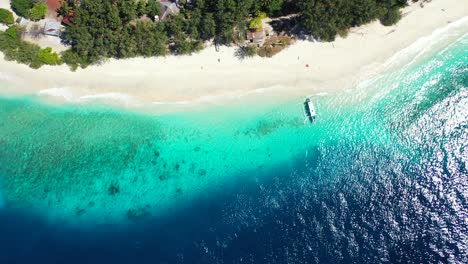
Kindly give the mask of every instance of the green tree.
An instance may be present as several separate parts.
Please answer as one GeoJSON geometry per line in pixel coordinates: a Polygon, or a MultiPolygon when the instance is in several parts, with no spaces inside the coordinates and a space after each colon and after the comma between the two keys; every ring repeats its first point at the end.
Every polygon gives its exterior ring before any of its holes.
{"type": "Polygon", "coordinates": [[[160,7],[159,3],[155,0],[148,0],[147,4],[147,8],[146,13],[153,21],[155,17],[156,16],[160,16],[160,7]]]}
{"type": "Polygon", "coordinates": [[[187,28],[188,33],[192,39],[198,39],[200,36],[199,27],[202,20],[202,14],[200,9],[194,9],[190,14],[190,23],[188,23],[188,30],[187,28]]]}
{"type": "Polygon", "coordinates": [[[246,47],[245,48],[245,53],[247,57],[255,57],[253,56],[257,55],[257,50],[255,46],[248,46],[246,47]]]}
{"type": "MultiPolygon", "coordinates": [[[[106,7],[106,11],[103,10],[103,12],[107,12],[103,18],[98,22],[102,24],[103,25],[107,25],[110,29],[115,30],[117,30],[122,26],[123,22],[121,15],[118,8],[114,5],[107,5],[106,7]]],[[[91,20],[92,18],[91,17],[87,17],[87,19],[91,20]]]]}
{"type": "Polygon", "coordinates": [[[115,2],[117,2],[117,9],[118,9],[120,13],[120,17],[124,23],[131,21],[137,18],[137,2],[134,1],[136,0],[120,0],[115,2]]]}
{"type": "Polygon", "coordinates": [[[40,2],[36,2],[30,10],[29,13],[29,18],[33,19],[34,20],[39,20],[44,18],[47,13],[48,9],[48,7],[46,3],[40,2]]]}
{"type": "Polygon", "coordinates": [[[397,8],[391,8],[380,18],[380,22],[385,26],[390,26],[396,24],[401,18],[401,11],[397,8]]]}
{"type": "Polygon", "coordinates": [[[204,47],[204,45],[202,41],[195,41],[191,42],[191,50],[192,54],[193,52],[197,52],[201,51],[204,47]]]}
{"type": "Polygon", "coordinates": [[[19,33],[19,27],[16,25],[12,25],[14,26],[11,26],[5,31],[6,35],[13,39],[19,39],[20,34],[19,33]]]}
{"type": "Polygon", "coordinates": [[[268,14],[273,16],[275,15],[278,15],[282,9],[284,2],[284,0],[265,0],[269,2],[267,6],[265,6],[265,10],[269,13],[268,14]]]}
{"type": "Polygon", "coordinates": [[[127,26],[123,31],[122,35],[120,35],[120,40],[118,46],[118,57],[121,58],[129,58],[137,56],[138,52],[138,49],[134,34],[133,35],[134,26],[127,26]]]}
{"type": "Polygon", "coordinates": [[[216,32],[216,23],[214,19],[214,17],[212,13],[207,13],[202,20],[201,25],[202,38],[205,39],[210,39],[214,37],[216,32]]]}
{"type": "Polygon", "coordinates": [[[231,43],[234,39],[233,35],[233,31],[236,24],[237,12],[237,8],[236,1],[232,0],[219,0],[214,5],[214,9],[215,19],[217,27],[216,38],[221,41],[225,43],[231,43]]]}
{"type": "Polygon", "coordinates": [[[256,9],[255,11],[263,10],[269,14],[270,15],[277,15],[282,10],[284,2],[286,1],[282,0],[259,0],[256,4],[256,9]]]}
{"type": "Polygon", "coordinates": [[[167,38],[164,33],[161,27],[156,25],[151,22],[143,22],[139,21],[134,28],[132,35],[135,39],[136,45],[136,55],[141,56],[148,57],[161,55],[165,55],[166,53],[167,38]]]}
{"type": "Polygon", "coordinates": [[[261,18],[260,17],[256,17],[252,19],[249,24],[249,29],[257,31],[260,31],[263,27],[263,23],[261,18]]]}
{"type": "Polygon", "coordinates": [[[32,0],[11,0],[11,6],[13,11],[19,16],[29,18],[29,12],[32,7],[33,7],[33,3],[32,0]]]}
{"type": "Polygon", "coordinates": [[[65,17],[69,15],[69,13],[73,11],[73,6],[67,1],[63,1],[58,11],[59,15],[65,17]]]}
{"type": "Polygon", "coordinates": [[[61,53],[61,55],[62,61],[70,67],[72,71],[76,71],[79,66],[85,68],[89,63],[81,57],[75,52],[71,49],[69,49],[61,53]]]}
{"type": "Polygon", "coordinates": [[[6,9],[0,8],[0,23],[7,24],[7,25],[14,24],[15,21],[14,20],[13,14],[8,10],[6,9]]]}
{"type": "Polygon", "coordinates": [[[298,19],[300,26],[304,29],[304,33],[309,34],[320,40],[330,41],[334,40],[336,35],[341,32],[345,32],[350,28],[354,26],[358,26],[376,19],[380,19],[384,25],[389,25],[397,22],[401,16],[400,9],[406,5],[407,0],[298,0],[296,9],[300,11],[300,16],[298,19]]]}
{"type": "Polygon", "coordinates": [[[40,62],[41,62],[44,64],[51,65],[55,65],[59,64],[60,60],[59,56],[57,53],[53,52],[51,48],[49,47],[47,48],[41,49],[37,54],[37,56],[40,62]]]}
{"type": "Polygon", "coordinates": [[[238,57],[240,59],[244,59],[253,57],[257,55],[257,50],[255,46],[251,45],[247,46],[241,47],[237,50],[236,49],[235,56],[238,57]]]}
{"type": "Polygon", "coordinates": [[[0,49],[4,54],[6,60],[13,60],[27,65],[33,68],[38,68],[44,64],[39,60],[37,55],[40,50],[40,46],[21,40],[20,36],[21,34],[21,28],[15,25],[10,27],[4,32],[0,32],[0,49]]]}
{"type": "Polygon", "coordinates": [[[143,17],[141,16],[147,15],[147,1],[145,0],[139,0],[137,4],[137,13],[138,17],[143,17]]]}
{"type": "Polygon", "coordinates": [[[188,42],[184,40],[178,40],[180,41],[176,41],[174,45],[174,50],[176,54],[182,55],[186,55],[191,53],[192,51],[192,47],[191,43],[188,42]]]}
{"type": "Polygon", "coordinates": [[[381,12],[381,8],[378,5],[377,1],[375,0],[361,0],[361,4],[352,4],[352,8],[350,7],[349,15],[353,16],[352,17],[352,26],[358,26],[363,24],[368,23],[377,18],[381,12]]]}
{"type": "Polygon", "coordinates": [[[178,40],[181,39],[185,39],[184,28],[184,21],[183,17],[179,14],[180,15],[176,15],[172,16],[170,20],[165,21],[166,29],[168,35],[178,40]]]}

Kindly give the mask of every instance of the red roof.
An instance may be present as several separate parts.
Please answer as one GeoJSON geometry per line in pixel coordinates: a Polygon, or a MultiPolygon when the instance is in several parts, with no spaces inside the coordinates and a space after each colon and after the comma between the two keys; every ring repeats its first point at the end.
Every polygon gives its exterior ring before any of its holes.
{"type": "Polygon", "coordinates": [[[65,25],[70,25],[71,23],[71,18],[75,17],[75,16],[74,12],[71,12],[67,15],[69,16],[64,17],[62,21],[62,23],[67,24],[65,25]]]}

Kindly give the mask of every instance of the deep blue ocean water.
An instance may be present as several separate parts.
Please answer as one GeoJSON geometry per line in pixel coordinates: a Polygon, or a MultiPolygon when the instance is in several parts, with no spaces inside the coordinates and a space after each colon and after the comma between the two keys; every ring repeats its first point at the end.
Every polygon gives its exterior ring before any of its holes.
{"type": "Polygon", "coordinates": [[[319,114],[317,125],[304,124],[300,99],[273,106],[230,107],[159,116],[132,113],[101,107],[47,105],[33,98],[0,98],[0,263],[468,263],[468,253],[468,39],[465,26],[458,32],[445,32],[456,35],[450,43],[439,44],[429,52],[405,55],[409,61],[380,75],[351,91],[314,98],[319,114]]]}

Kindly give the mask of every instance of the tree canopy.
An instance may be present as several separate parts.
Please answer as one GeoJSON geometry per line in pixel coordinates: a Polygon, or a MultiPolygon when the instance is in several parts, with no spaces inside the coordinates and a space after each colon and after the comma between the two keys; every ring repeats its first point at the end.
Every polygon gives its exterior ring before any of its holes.
{"type": "MultiPolygon", "coordinates": [[[[96,62],[109,57],[124,58],[139,56],[145,57],[163,55],[172,52],[176,54],[188,54],[201,50],[203,41],[214,39],[218,43],[230,44],[244,39],[248,30],[261,30],[262,20],[266,15],[273,16],[298,14],[293,23],[296,29],[319,40],[332,41],[338,33],[346,32],[349,28],[380,19],[384,25],[390,25],[397,22],[400,17],[399,9],[406,4],[406,0],[244,0],[195,0],[181,8],[181,14],[175,14],[161,22],[155,21],[155,16],[160,16],[160,6],[157,0],[81,0],[72,23],[65,31],[64,40],[72,45],[72,50],[65,56],[64,60],[70,59],[74,63],[80,61],[85,64],[96,62]]],[[[73,5],[66,3],[66,10],[73,5]]]]}
{"type": "Polygon", "coordinates": [[[14,20],[13,14],[8,10],[6,9],[0,8],[0,23],[7,24],[7,25],[14,24],[15,21],[14,20]]]}
{"type": "MultiPolygon", "coordinates": [[[[263,23],[262,19],[267,15],[273,17],[296,14],[288,18],[288,27],[284,29],[286,34],[299,34],[323,41],[333,41],[337,34],[343,35],[352,27],[378,20],[385,25],[392,25],[402,17],[400,9],[406,5],[407,0],[193,0],[180,6],[180,13],[170,15],[162,21],[156,20],[156,16],[161,16],[161,7],[158,0],[81,0],[75,4],[75,0],[64,0],[59,14],[66,16],[73,11],[73,16],[62,37],[64,42],[71,45],[71,50],[62,54],[62,60],[73,67],[84,66],[109,58],[118,58],[162,56],[171,52],[175,54],[188,54],[202,50],[204,41],[212,40],[219,44],[243,43],[249,30],[261,30],[263,23]]],[[[48,7],[43,3],[30,0],[12,0],[11,4],[14,11],[20,15],[34,19],[42,19],[48,7]]],[[[0,10],[0,20],[2,15],[0,10]]]]}
{"type": "Polygon", "coordinates": [[[29,12],[29,18],[33,20],[39,20],[44,18],[47,13],[48,9],[48,7],[46,3],[40,2],[35,2],[29,12]]]}
{"type": "Polygon", "coordinates": [[[64,34],[64,40],[72,46],[73,55],[69,54],[63,60],[71,59],[78,61],[91,63],[96,62],[109,57],[124,58],[139,56],[143,56],[147,57],[152,56],[164,55],[168,52],[166,47],[168,38],[164,31],[164,24],[157,24],[150,20],[146,20],[141,18],[149,12],[153,12],[151,8],[144,7],[133,0],[119,0],[114,3],[106,0],[82,0],[80,7],[75,10],[75,15],[70,26],[68,26],[64,34]],[[77,55],[82,60],[75,60],[77,55]]]}
{"type": "Polygon", "coordinates": [[[32,7],[33,7],[33,3],[32,0],[11,0],[11,6],[13,11],[18,15],[24,17],[29,17],[29,12],[32,7]]]}
{"type": "Polygon", "coordinates": [[[49,47],[47,48],[46,48],[39,50],[37,55],[39,62],[40,60],[43,64],[52,65],[56,65],[60,63],[60,59],[58,54],[52,51],[53,50],[49,47]]]}
{"type": "Polygon", "coordinates": [[[400,18],[400,8],[407,4],[407,0],[298,0],[297,4],[300,11],[299,23],[302,27],[306,34],[312,35],[314,37],[321,40],[328,41],[334,40],[337,34],[348,30],[349,28],[361,25],[372,21],[378,19],[385,25],[391,25],[396,23],[400,18]]]}
{"type": "Polygon", "coordinates": [[[22,40],[21,35],[23,30],[20,26],[13,25],[4,32],[0,30],[0,49],[5,55],[5,59],[9,60],[13,60],[23,64],[25,64],[33,68],[38,68],[46,64],[51,65],[55,65],[60,63],[60,60],[58,54],[53,52],[51,48],[41,49],[38,45],[22,40]]]}

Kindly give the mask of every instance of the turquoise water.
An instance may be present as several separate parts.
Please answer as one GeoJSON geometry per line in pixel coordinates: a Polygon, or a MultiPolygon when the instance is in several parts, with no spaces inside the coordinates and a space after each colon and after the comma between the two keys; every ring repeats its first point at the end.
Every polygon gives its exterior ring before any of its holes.
{"type": "MultiPolygon", "coordinates": [[[[5,195],[10,206],[39,208],[55,218],[87,219],[93,222],[121,222],[127,219],[131,210],[146,215],[158,214],[177,203],[215,192],[220,192],[242,182],[242,171],[256,171],[255,178],[278,164],[287,163],[305,155],[311,147],[330,144],[345,139],[351,139],[357,142],[367,142],[366,134],[378,129],[384,124],[373,122],[366,124],[367,130],[358,129],[370,106],[358,95],[345,95],[359,101],[359,106],[347,105],[343,98],[324,97],[317,99],[316,104],[320,112],[320,121],[312,125],[305,121],[301,99],[296,100],[273,107],[250,107],[247,111],[234,107],[209,111],[160,116],[133,114],[106,109],[92,109],[73,106],[59,107],[47,106],[30,99],[2,99],[1,127],[2,153],[2,175],[8,175],[4,177],[5,195]]],[[[378,136],[370,139],[376,144],[384,144],[391,140],[392,135],[381,129],[378,136]]]]}
{"type": "MultiPolygon", "coordinates": [[[[468,184],[466,175],[468,128],[468,38],[465,27],[451,32],[453,40],[446,44],[441,43],[415,60],[398,67],[389,67],[386,72],[352,90],[313,98],[319,115],[316,124],[305,122],[301,98],[277,104],[237,104],[212,109],[161,115],[128,112],[96,106],[54,106],[45,104],[34,98],[0,98],[0,206],[24,213],[23,218],[34,217],[46,222],[81,229],[109,226],[147,227],[148,223],[170,221],[169,225],[153,234],[162,240],[145,240],[142,235],[121,235],[138,237],[138,249],[150,250],[152,245],[167,244],[167,252],[156,255],[170,263],[239,263],[240,259],[275,259],[296,261],[348,263],[366,259],[423,261],[426,255],[434,259],[459,261],[466,258],[466,227],[463,216],[467,214],[468,184]],[[417,235],[422,232],[436,242],[426,242],[417,235]],[[180,261],[179,255],[191,256],[180,261]],[[432,256],[441,252],[442,258],[432,256]],[[402,248],[391,248],[398,243],[402,248]]],[[[416,47],[413,54],[404,56],[414,58],[420,47],[416,47]]]]}

